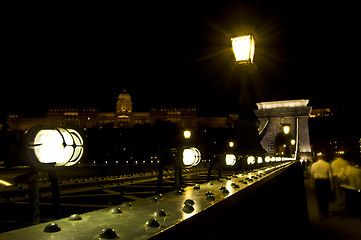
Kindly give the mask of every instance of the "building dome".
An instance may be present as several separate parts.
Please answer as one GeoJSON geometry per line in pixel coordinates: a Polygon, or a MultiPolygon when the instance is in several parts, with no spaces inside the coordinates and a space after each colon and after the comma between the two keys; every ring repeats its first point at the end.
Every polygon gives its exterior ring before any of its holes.
{"type": "Polygon", "coordinates": [[[131,101],[131,97],[130,96],[126,91],[127,90],[123,90],[123,92],[119,94],[118,99],[118,101],[125,101],[123,100],[127,101],[131,101]]]}
{"type": "Polygon", "coordinates": [[[120,115],[128,115],[132,113],[132,104],[130,95],[125,91],[127,90],[123,90],[123,92],[119,94],[118,99],[116,105],[116,112],[119,118],[120,115]]]}

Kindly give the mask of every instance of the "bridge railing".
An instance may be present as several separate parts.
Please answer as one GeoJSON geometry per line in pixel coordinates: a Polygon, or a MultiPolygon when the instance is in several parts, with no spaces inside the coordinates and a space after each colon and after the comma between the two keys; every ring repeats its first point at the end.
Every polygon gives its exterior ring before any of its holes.
{"type": "Polygon", "coordinates": [[[178,190],[133,202],[129,206],[126,202],[115,208],[108,208],[79,215],[81,220],[65,218],[53,221],[53,225],[45,223],[1,234],[0,239],[67,239],[111,239],[116,236],[122,239],[221,239],[232,238],[239,235],[260,237],[277,236],[281,234],[294,234],[307,225],[308,217],[302,171],[299,162],[290,162],[274,167],[265,168],[261,170],[254,170],[250,173],[234,175],[221,180],[217,180],[178,190]]]}

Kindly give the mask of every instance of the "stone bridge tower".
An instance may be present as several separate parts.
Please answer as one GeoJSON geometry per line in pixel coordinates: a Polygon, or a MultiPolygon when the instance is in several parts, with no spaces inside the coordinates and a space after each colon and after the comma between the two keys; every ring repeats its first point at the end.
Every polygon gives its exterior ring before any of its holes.
{"type": "Polygon", "coordinates": [[[309,133],[308,120],[309,114],[312,108],[311,106],[307,106],[309,100],[289,100],[285,101],[278,101],[257,103],[258,109],[254,111],[260,122],[259,131],[261,138],[261,144],[270,156],[281,157],[286,157],[296,159],[311,159],[312,156],[311,151],[309,133]]]}

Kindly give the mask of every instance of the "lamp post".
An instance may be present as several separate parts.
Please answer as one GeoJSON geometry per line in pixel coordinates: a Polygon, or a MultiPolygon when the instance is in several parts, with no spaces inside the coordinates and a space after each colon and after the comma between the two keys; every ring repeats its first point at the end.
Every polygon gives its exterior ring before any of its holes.
{"type": "Polygon", "coordinates": [[[182,169],[183,167],[188,168],[190,168],[197,165],[201,160],[201,154],[199,150],[197,148],[193,147],[182,147],[181,151],[180,152],[179,157],[176,162],[175,171],[175,187],[179,187],[181,185],[182,177],[182,169]]]}
{"type": "Polygon", "coordinates": [[[190,145],[191,131],[186,129],[183,133],[183,137],[180,149],[179,148],[178,157],[175,163],[175,186],[176,188],[180,186],[181,185],[182,177],[182,168],[185,167],[189,168],[197,165],[201,160],[201,154],[199,150],[197,148],[188,146],[190,145]]]}
{"type": "Polygon", "coordinates": [[[218,172],[218,178],[221,179],[222,177],[223,171],[223,167],[226,166],[230,167],[235,165],[236,161],[236,156],[233,154],[234,152],[235,143],[233,141],[229,141],[226,147],[226,149],[225,154],[222,154],[220,158],[218,160],[219,165],[218,172]]]}
{"type": "Polygon", "coordinates": [[[82,138],[78,132],[72,129],[59,128],[40,125],[38,125],[27,131],[27,152],[31,167],[31,173],[29,181],[29,197],[32,208],[33,223],[39,223],[39,201],[38,174],[39,170],[48,170],[48,174],[52,189],[52,194],[54,210],[54,218],[61,218],[60,198],[60,194],[58,181],[56,173],[56,168],[66,167],[74,165],[81,159],[83,152],[83,142],[82,138]]]}
{"type": "Polygon", "coordinates": [[[254,36],[250,34],[245,34],[232,37],[230,39],[235,60],[232,70],[239,76],[240,88],[239,104],[238,109],[239,115],[239,119],[236,125],[236,135],[240,143],[240,150],[242,154],[250,154],[252,149],[253,150],[252,154],[260,154],[260,148],[259,137],[256,124],[258,123],[253,111],[252,101],[250,97],[249,90],[247,86],[253,75],[257,70],[257,66],[255,63],[255,51],[256,45],[254,36]],[[246,139],[240,137],[245,135],[252,136],[246,139]],[[248,132],[245,134],[241,133],[248,132]]]}
{"type": "Polygon", "coordinates": [[[246,102],[245,96],[247,92],[246,89],[246,82],[249,76],[255,72],[258,66],[254,64],[255,44],[255,40],[254,36],[250,35],[242,35],[235,37],[231,38],[232,48],[234,55],[235,59],[235,63],[233,69],[233,71],[240,75],[241,87],[239,104],[240,106],[246,102]]]}

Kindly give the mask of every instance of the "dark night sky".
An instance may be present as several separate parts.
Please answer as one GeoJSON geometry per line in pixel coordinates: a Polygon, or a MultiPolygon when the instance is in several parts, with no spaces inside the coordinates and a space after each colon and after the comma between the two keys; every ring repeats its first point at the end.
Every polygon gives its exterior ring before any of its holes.
{"type": "Polygon", "coordinates": [[[122,1],[116,5],[79,3],[70,5],[60,4],[17,6],[7,6],[2,24],[2,69],[0,113],[1,118],[12,112],[24,116],[42,116],[49,107],[95,107],[99,111],[115,111],[115,103],[118,95],[125,87],[132,96],[134,111],[149,111],[152,106],[196,106],[201,115],[225,115],[236,111],[240,86],[238,76],[231,71],[233,61],[228,34],[245,31],[254,33],[256,40],[255,62],[259,69],[248,84],[249,102],[303,98],[311,99],[310,105],[317,107],[340,105],[350,109],[359,105],[358,88],[359,71],[358,58],[360,51],[356,2],[324,3],[309,0],[303,1],[202,1],[141,1],[122,1]]]}

